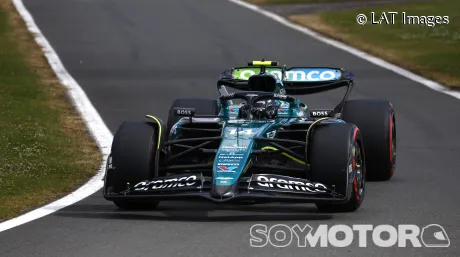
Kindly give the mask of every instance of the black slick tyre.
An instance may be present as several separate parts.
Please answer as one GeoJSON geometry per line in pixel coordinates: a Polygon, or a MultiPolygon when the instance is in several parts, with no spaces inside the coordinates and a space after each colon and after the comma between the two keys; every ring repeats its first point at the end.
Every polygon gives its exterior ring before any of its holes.
{"type": "MultiPolygon", "coordinates": [[[[158,160],[157,156],[158,142],[159,139],[158,126],[147,122],[124,122],[117,131],[114,137],[111,150],[111,155],[109,159],[112,169],[107,170],[105,185],[105,190],[119,193],[127,189],[128,185],[132,187],[138,182],[146,180],[151,180],[154,176],[158,160]]],[[[117,199],[113,203],[120,208],[125,209],[152,209],[157,207],[158,201],[145,200],[117,199]]]]}
{"type": "Polygon", "coordinates": [[[354,124],[360,129],[366,149],[366,153],[367,177],[369,180],[380,181],[386,181],[393,177],[395,171],[396,161],[396,125],[395,112],[393,106],[390,102],[381,100],[350,100],[345,103],[342,113],[342,119],[348,123],[354,124]]]}
{"type": "Polygon", "coordinates": [[[331,124],[318,125],[314,130],[310,144],[311,148],[309,157],[311,170],[310,177],[311,181],[321,183],[330,186],[334,186],[336,192],[348,197],[347,200],[341,203],[317,203],[316,205],[320,212],[354,212],[360,207],[363,201],[365,192],[365,187],[366,167],[363,156],[364,152],[360,131],[355,125],[343,123],[335,123],[331,124]]]}

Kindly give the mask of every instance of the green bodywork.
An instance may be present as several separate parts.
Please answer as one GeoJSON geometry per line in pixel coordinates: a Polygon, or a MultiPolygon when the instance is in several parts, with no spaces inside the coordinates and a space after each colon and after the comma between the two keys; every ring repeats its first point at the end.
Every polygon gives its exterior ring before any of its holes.
{"type": "MultiPolygon", "coordinates": [[[[238,184],[238,179],[244,175],[252,160],[254,150],[259,150],[269,145],[253,139],[256,137],[278,138],[278,129],[284,125],[300,121],[313,122],[307,118],[308,107],[297,99],[296,101],[292,102],[276,100],[279,105],[278,115],[274,120],[260,119],[238,119],[237,117],[241,104],[233,104],[231,100],[222,101],[218,100],[220,111],[219,118],[215,118],[222,126],[222,139],[213,161],[213,185],[227,189],[218,193],[224,197],[227,193],[231,194],[232,190],[230,188],[238,184]]],[[[329,68],[294,68],[288,69],[284,66],[282,67],[241,67],[232,69],[222,74],[220,79],[228,79],[236,81],[247,81],[252,75],[272,77],[276,82],[276,87],[273,93],[284,95],[286,94],[284,82],[307,82],[320,80],[321,73],[329,76],[331,80],[338,80],[341,74],[341,70],[329,68]]],[[[191,121],[199,122],[200,118],[190,117],[179,120],[171,130],[169,140],[181,138],[180,129],[182,125],[191,121]]],[[[221,91],[222,96],[226,94],[221,91]]]]}
{"type": "MultiPolygon", "coordinates": [[[[298,100],[293,104],[286,101],[277,101],[276,101],[279,106],[278,115],[274,120],[260,119],[238,119],[237,117],[241,104],[233,104],[232,101],[218,101],[220,109],[219,122],[223,125],[221,142],[213,162],[213,172],[214,184],[218,186],[230,186],[236,183],[250,165],[253,150],[259,150],[268,145],[265,143],[255,142],[254,137],[277,138],[277,130],[282,126],[306,117],[307,107],[298,100]]],[[[173,127],[170,136],[170,140],[180,138],[180,126],[189,122],[190,118],[184,118],[173,127]]],[[[277,80],[277,94],[283,91],[283,84],[276,74],[265,73],[266,76],[271,76],[277,80]]],[[[255,72],[259,72],[261,68],[250,68],[248,69],[235,70],[235,76],[240,76],[242,71],[250,70],[255,72]]],[[[271,70],[268,67],[267,71],[271,70]]]]}

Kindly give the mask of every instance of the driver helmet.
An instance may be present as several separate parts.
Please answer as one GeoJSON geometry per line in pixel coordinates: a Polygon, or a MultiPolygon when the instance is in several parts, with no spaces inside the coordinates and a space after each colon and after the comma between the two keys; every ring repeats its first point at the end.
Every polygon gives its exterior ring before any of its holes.
{"type": "Polygon", "coordinates": [[[251,117],[253,119],[273,119],[277,116],[279,107],[277,103],[273,100],[262,100],[264,101],[259,101],[253,104],[252,109],[249,110],[249,105],[245,104],[242,105],[238,114],[238,118],[247,118],[251,117]]]}

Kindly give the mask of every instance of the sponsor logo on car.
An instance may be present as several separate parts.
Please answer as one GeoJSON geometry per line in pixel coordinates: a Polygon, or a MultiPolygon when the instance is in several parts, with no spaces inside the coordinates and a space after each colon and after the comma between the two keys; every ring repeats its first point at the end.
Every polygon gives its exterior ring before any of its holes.
{"type": "Polygon", "coordinates": [[[289,108],[290,107],[290,103],[288,102],[283,101],[282,103],[281,101],[280,108],[289,108]]]}
{"type": "Polygon", "coordinates": [[[238,168],[238,166],[229,166],[225,165],[227,166],[217,166],[218,170],[216,171],[220,172],[233,173],[237,172],[234,170],[238,168]]]}
{"type": "Polygon", "coordinates": [[[262,187],[273,188],[278,188],[287,190],[302,191],[316,193],[327,192],[319,188],[327,189],[327,187],[320,183],[305,182],[297,180],[290,180],[258,175],[255,179],[258,185],[262,187]]]}
{"type": "MultiPolygon", "coordinates": [[[[285,81],[296,81],[300,82],[303,81],[307,82],[314,81],[326,81],[335,80],[339,79],[341,75],[341,71],[336,69],[320,68],[293,68],[285,72],[285,81]]],[[[260,68],[242,68],[238,69],[234,69],[233,76],[234,79],[247,80],[252,76],[260,72],[260,68]]],[[[274,75],[279,78],[282,78],[282,70],[279,68],[266,68],[266,72],[268,72],[274,75]]]]}
{"type": "Polygon", "coordinates": [[[176,135],[178,123],[177,123],[175,124],[174,124],[170,131],[170,134],[174,135],[175,133],[176,135]]]}
{"type": "Polygon", "coordinates": [[[266,133],[267,138],[274,138],[276,133],[276,130],[266,133]]]}
{"type": "Polygon", "coordinates": [[[310,114],[311,112],[311,116],[316,117],[326,117],[330,115],[330,111],[311,111],[310,114]]]}
{"type": "Polygon", "coordinates": [[[340,77],[341,72],[339,70],[331,69],[322,69],[302,68],[297,68],[293,69],[290,69],[292,70],[286,72],[286,80],[289,81],[326,81],[339,79],[340,77]]]}
{"type": "Polygon", "coordinates": [[[240,159],[244,158],[242,156],[245,154],[223,154],[219,155],[219,158],[224,159],[240,159]]]}
{"type": "Polygon", "coordinates": [[[240,146],[235,145],[231,146],[224,146],[221,148],[226,149],[245,149],[248,147],[246,146],[240,146]]]}
{"type": "Polygon", "coordinates": [[[218,166],[239,166],[239,163],[218,163],[218,166]]]}
{"type": "Polygon", "coordinates": [[[280,114],[284,114],[288,113],[289,109],[278,109],[278,113],[280,114]]]}
{"type": "Polygon", "coordinates": [[[175,115],[178,116],[193,116],[195,113],[195,109],[191,108],[181,108],[177,107],[179,108],[175,108],[175,115]]]}
{"type": "Polygon", "coordinates": [[[175,178],[161,179],[150,181],[151,182],[146,181],[140,182],[134,186],[134,190],[136,191],[147,190],[151,189],[151,190],[168,188],[192,186],[196,184],[197,176],[193,175],[189,176],[185,176],[180,178],[175,178]]]}
{"type": "Polygon", "coordinates": [[[239,155],[234,154],[236,155],[219,155],[218,160],[218,161],[222,162],[231,163],[239,163],[242,158],[243,160],[243,154],[237,154],[239,155]]]}
{"type": "Polygon", "coordinates": [[[221,147],[221,149],[223,152],[231,153],[242,152],[247,150],[249,148],[246,146],[225,146],[221,147]]]}
{"type": "Polygon", "coordinates": [[[273,95],[275,98],[282,99],[287,99],[288,96],[283,94],[275,94],[273,95]]]}

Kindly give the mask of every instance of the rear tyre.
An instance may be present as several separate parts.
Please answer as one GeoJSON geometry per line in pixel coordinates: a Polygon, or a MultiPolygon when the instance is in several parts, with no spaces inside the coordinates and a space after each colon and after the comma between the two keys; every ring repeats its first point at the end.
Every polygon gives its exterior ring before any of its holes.
{"type": "Polygon", "coordinates": [[[195,115],[219,115],[219,109],[216,100],[208,99],[202,99],[196,98],[198,99],[176,99],[172,104],[169,110],[169,114],[167,124],[167,128],[169,132],[174,125],[183,117],[175,116],[174,109],[178,107],[185,108],[195,108],[195,115]]]}
{"type": "MultiPolygon", "coordinates": [[[[113,168],[107,170],[104,191],[118,193],[128,189],[128,182],[131,187],[140,181],[151,180],[154,176],[154,171],[158,162],[157,153],[158,140],[160,140],[158,136],[158,126],[147,122],[124,122],[117,131],[114,137],[111,150],[111,155],[107,163],[113,168]]],[[[115,205],[123,209],[152,209],[158,206],[159,201],[143,200],[120,199],[113,201],[115,205]]]]}
{"type": "Polygon", "coordinates": [[[345,103],[342,113],[342,119],[348,123],[353,123],[360,129],[366,149],[366,154],[365,159],[368,172],[368,179],[376,181],[385,181],[390,179],[394,174],[396,162],[396,135],[395,112],[391,103],[387,101],[377,100],[350,100],[345,103]]]}
{"type": "Polygon", "coordinates": [[[355,125],[343,123],[316,126],[311,142],[310,160],[311,170],[311,181],[322,183],[329,186],[335,185],[335,192],[348,196],[346,202],[342,203],[317,203],[316,205],[320,212],[354,212],[360,207],[364,198],[366,169],[365,163],[362,157],[364,154],[360,131],[355,125]],[[351,167],[351,172],[348,168],[351,167]]]}

